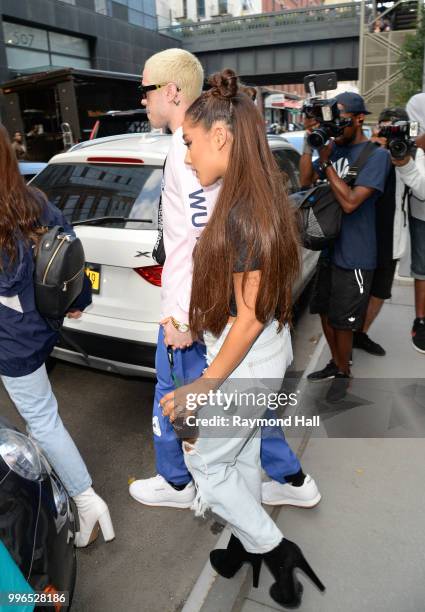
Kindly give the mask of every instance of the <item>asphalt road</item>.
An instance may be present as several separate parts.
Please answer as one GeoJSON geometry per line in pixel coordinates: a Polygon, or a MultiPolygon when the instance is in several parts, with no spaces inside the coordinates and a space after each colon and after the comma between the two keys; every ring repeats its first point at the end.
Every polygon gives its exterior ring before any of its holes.
{"type": "MultiPolygon", "coordinates": [[[[116,540],[106,545],[100,539],[87,549],[78,551],[78,572],[72,612],[172,612],[180,610],[208,557],[208,552],[213,548],[221,526],[211,518],[204,520],[195,518],[191,511],[142,506],[128,496],[128,479],[132,477],[147,477],[156,474],[151,432],[151,414],[154,384],[152,380],[128,378],[58,362],[51,373],[50,377],[59,405],[61,416],[80,450],[92,475],[95,489],[109,504],[116,532],[116,540]]],[[[303,370],[318,338],[318,321],[304,312],[297,323],[294,336],[295,356],[294,368],[297,372],[303,370]]],[[[0,412],[21,428],[25,428],[2,386],[0,387],[0,412]]]]}

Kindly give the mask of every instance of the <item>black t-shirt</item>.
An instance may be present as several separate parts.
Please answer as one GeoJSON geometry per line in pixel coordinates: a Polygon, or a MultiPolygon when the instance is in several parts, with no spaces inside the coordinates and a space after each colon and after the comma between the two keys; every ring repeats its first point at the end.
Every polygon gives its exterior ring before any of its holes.
{"type": "MultiPolygon", "coordinates": [[[[243,205],[237,204],[230,212],[228,222],[228,228],[231,241],[234,249],[235,257],[233,272],[237,273],[261,269],[261,263],[258,255],[254,252],[248,267],[246,267],[250,251],[252,249],[253,235],[249,236],[245,234],[242,224],[238,223],[237,216],[237,211],[238,207],[243,205]]],[[[234,292],[232,292],[229,308],[231,316],[237,316],[237,307],[234,292]]]]}

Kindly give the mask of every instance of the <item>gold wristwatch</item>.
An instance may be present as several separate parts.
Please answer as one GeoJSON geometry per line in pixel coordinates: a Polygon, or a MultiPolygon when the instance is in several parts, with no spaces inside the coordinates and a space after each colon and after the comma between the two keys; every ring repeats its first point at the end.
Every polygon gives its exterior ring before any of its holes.
{"type": "Polygon", "coordinates": [[[171,322],[175,329],[182,333],[188,332],[189,330],[190,329],[188,324],[182,323],[181,323],[174,318],[175,317],[170,317],[171,322]]]}

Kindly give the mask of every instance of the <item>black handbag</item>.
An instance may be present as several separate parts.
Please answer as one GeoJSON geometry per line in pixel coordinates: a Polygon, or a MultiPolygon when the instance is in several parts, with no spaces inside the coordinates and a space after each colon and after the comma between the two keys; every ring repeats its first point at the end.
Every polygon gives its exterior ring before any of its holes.
{"type": "MultiPolygon", "coordinates": [[[[343,210],[336,198],[328,181],[314,187],[306,193],[299,203],[301,238],[304,247],[310,250],[319,251],[331,245],[339,235],[342,221],[343,210]]],[[[368,142],[363,148],[356,161],[352,164],[343,180],[349,185],[353,185],[357,176],[369,157],[376,149],[376,143],[368,142]]]]}
{"type": "MultiPolygon", "coordinates": [[[[152,253],[152,257],[156,262],[159,265],[163,266],[165,263],[166,256],[164,244],[163,233],[163,225],[162,202],[162,188],[161,192],[158,205],[158,230],[157,239],[154,247],[152,253]]],[[[166,158],[163,165],[163,174],[164,174],[166,162],[166,158]]]]}
{"type": "Polygon", "coordinates": [[[62,319],[68,311],[71,305],[82,292],[84,275],[85,261],[84,251],[80,239],[72,235],[65,233],[64,228],[60,226],[54,226],[42,235],[36,249],[34,279],[36,307],[40,314],[48,319],[62,319]]]}

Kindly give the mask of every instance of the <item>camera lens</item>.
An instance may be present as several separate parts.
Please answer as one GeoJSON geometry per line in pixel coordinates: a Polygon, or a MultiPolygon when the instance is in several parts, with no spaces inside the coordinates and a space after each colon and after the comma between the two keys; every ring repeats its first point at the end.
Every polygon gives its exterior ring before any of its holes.
{"type": "Polygon", "coordinates": [[[388,147],[392,157],[395,159],[402,159],[407,156],[408,150],[408,145],[405,141],[401,140],[393,140],[389,142],[388,147]]]}
{"type": "Polygon", "coordinates": [[[324,147],[329,139],[326,130],[322,129],[323,128],[319,128],[312,131],[307,137],[307,141],[310,146],[315,149],[320,149],[324,147]]]}

